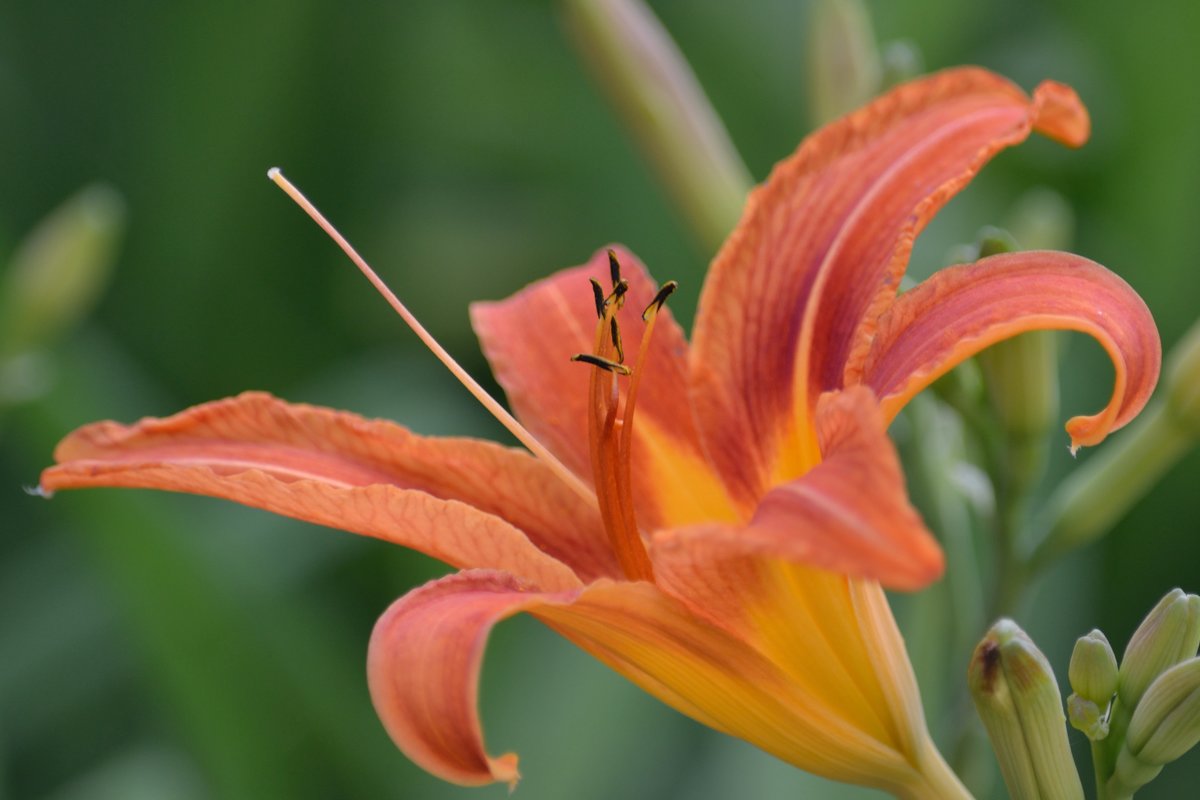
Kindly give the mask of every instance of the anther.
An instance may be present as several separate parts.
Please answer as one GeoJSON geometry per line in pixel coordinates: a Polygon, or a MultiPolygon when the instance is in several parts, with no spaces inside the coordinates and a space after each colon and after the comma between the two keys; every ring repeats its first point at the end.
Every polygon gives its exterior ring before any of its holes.
{"type": "Polygon", "coordinates": [[[624,365],[596,355],[580,353],[571,357],[571,361],[586,363],[607,371],[624,375],[631,375],[631,370],[624,365]]]}
{"type": "Polygon", "coordinates": [[[624,352],[618,324],[615,316],[610,322],[611,339],[617,358],[617,362],[624,363],[624,352]]]}
{"type": "Polygon", "coordinates": [[[614,289],[621,281],[620,265],[614,250],[610,249],[607,252],[609,262],[611,279],[614,289]]]}
{"type": "Polygon", "coordinates": [[[628,281],[624,279],[619,279],[615,284],[612,292],[607,299],[607,302],[613,302],[618,310],[622,308],[624,303],[624,298],[630,287],[628,281]]]}
{"type": "Polygon", "coordinates": [[[590,281],[592,287],[597,316],[599,319],[603,319],[605,312],[606,301],[603,289],[598,281],[593,278],[590,281]]]}
{"type": "Polygon", "coordinates": [[[643,312],[642,317],[643,321],[648,321],[652,313],[657,313],[662,307],[671,294],[676,290],[678,286],[677,282],[672,280],[663,284],[656,294],[654,298],[643,312]]]}

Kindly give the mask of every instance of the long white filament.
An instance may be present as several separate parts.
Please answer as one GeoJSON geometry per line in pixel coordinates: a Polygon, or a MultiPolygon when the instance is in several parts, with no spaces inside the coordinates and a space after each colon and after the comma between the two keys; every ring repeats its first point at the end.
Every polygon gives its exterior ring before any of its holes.
{"type": "Polygon", "coordinates": [[[278,167],[272,167],[267,176],[297,203],[336,243],[418,337],[477,400],[532,453],[549,466],[565,482],[592,503],[596,502],[595,492],[567,468],[461,367],[424,327],[341,234],[307,198],[282,173],[278,167]]]}

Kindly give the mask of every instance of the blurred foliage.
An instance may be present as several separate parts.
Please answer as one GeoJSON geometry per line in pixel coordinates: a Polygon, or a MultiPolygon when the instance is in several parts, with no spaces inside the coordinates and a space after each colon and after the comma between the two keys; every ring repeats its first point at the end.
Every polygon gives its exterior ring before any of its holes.
{"type": "MultiPolygon", "coordinates": [[[[111,282],[90,322],[59,348],[55,382],[40,400],[5,410],[0,499],[0,798],[497,797],[506,789],[460,790],[424,775],[393,749],[371,711],[362,672],[366,641],[375,616],[408,587],[441,572],[427,558],[206,499],[128,492],[76,493],[47,502],[25,495],[62,433],[87,420],[158,415],[249,388],[397,419],[422,432],[497,435],[495,427],[427,356],[340,254],[263,176],[278,164],[334,219],[437,336],[478,376],[486,371],[465,318],[468,301],[500,297],[617,239],[635,249],[658,276],[683,282],[675,310],[689,317],[707,261],[570,49],[550,0],[327,4],[308,0],[154,4],[81,0],[70,5],[18,2],[0,5],[0,236],[0,265],[8,265],[20,239],[78,186],[101,179],[124,195],[128,229],[111,282]]],[[[1094,140],[1077,154],[1040,140],[1001,156],[924,234],[913,261],[918,277],[937,267],[945,250],[998,219],[1031,185],[1053,185],[1075,209],[1078,251],[1113,268],[1143,293],[1169,348],[1200,312],[1194,238],[1200,187],[1200,107],[1192,80],[1200,71],[1200,14],[1188,0],[1132,7],[1079,1],[871,3],[877,37],[915,42],[928,68],[979,62],[1031,87],[1045,76],[1074,84],[1094,115],[1094,140]]],[[[533,623],[518,620],[499,629],[484,672],[483,710],[492,749],[521,752],[524,798],[864,796],[808,777],[670,712],[533,623]]],[[[1101,626],[1120,648],[1146,608],[1172,586],[1197,589],[1200,456],[1192,452],[1108,537],[1046,572],[1020,622],[1063,675],[1075,636],[1101,626]]],[[[732,7],[716,0],[662,0],[650,3],[687,56],[757,180],[806,133],[802,3],[761,0],[732,7]]],[[[1100,406],[1112,376],[1097,346],[1067,338],[1062,387],[1063,416],[1100,406]]],[[[970,651],[925,653],[914,651],[936,731],[955,708],[936,688],[961,683],[970,651]]],[[[1175,798],[1200,781],[1200,760],[1192,753],[1138,796],[1175,798]]],[[[1047,486],[1073,468],[1064,436],[1049,458],[1047,486]]],[[[918,599],[901,607],[935,626],[944,609],[918,599]]]]}

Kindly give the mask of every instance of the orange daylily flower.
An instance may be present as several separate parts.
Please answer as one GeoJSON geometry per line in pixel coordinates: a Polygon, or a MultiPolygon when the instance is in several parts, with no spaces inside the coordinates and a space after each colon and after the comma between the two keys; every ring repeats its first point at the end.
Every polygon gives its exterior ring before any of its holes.
{"type": "Polygon", "coordinates": [[[1067,253],[1022,252],[950,268],[896,297],[914,238],[936,211],[1000,149],[1023,141],[1033,129],[1074,147],[1087,139],[1089,120],[1072,89],[1047,81],[1030,98],[1010,83],[980,69],[958,69],[906,84],[811,136],[751,194],[743,218],[711,266],[690,346],[640,262],[625,250],[601,251],[585,265],[557,273],[504,301],[473,306],[472,322],[534,454],[478,440],[421,437],[393,424],[250,393],[126,427],[108,421],[87,426],[65,438],[40,483],[45,491],[92,486],[149,487],[217,496],[415,548],[463,570],[409,592],[386,611],[373,632],[367,660],[370,692],[388,733],[408,756],[436,775],[466,785],[518,779],[515,755],[488,756],[477,715],[477,679],[487,633],[498,620],[527,611],[656,697],[702,723],[747,741],[807,771],[912,797],[966,795],[927,736],[914,676],[881,587],[917,589],[936,579],[944,568],[940,550],[909,503],[887,425],[909,398],[957,364],[992,343],[1031,329],[1074,329],[1095,337],[1109,353],[1116,371],[1112,398],[1100,413],[1067,423],[1073,446],[1096,444],[1139,412],[1158,379],[1159,339],[1147,307],[1122,280],[1093,262],[1067,253]]]}

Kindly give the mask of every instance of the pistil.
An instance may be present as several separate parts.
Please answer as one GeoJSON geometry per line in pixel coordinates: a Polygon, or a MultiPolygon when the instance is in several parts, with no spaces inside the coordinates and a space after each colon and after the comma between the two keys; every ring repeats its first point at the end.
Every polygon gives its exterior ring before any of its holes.
{"type": "Polygon", "coordinates": [[[616,314],[623,304],[629,284],[620,277],[620,268],[614,253],[609,252],[613,291],[606,297],[598,282],[592,281],[598,317],[593,355],[581,354],[573,358],[596,367],[589,382],[589,443],[595,487],[603,522],[623,571],[630,580],[653,580],[653,570],[638,527],[632,498],[631,453],[634,412],[657,313],[675,287],[674,281],[664,285],[642,315],[646,326],[642,336],[636,363],[632,370],[624,364],[624,352],[616,314]],[[622,413],[619,382],[620,375],[629,375],[630,381],[622,413]]]}

